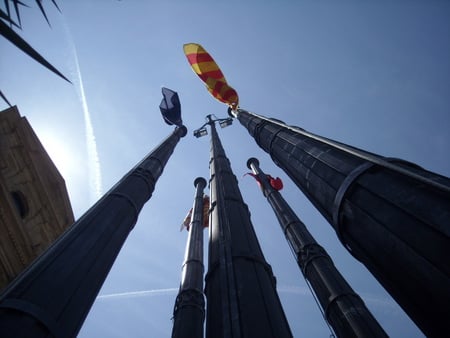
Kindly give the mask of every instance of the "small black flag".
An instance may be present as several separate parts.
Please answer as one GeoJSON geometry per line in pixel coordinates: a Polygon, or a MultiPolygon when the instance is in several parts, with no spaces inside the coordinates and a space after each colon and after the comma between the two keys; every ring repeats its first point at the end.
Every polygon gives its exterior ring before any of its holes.
{"type": "Polygon", "coordinates": [[[164,87],[162,87],[163,98],[159,107],[162,115],[166,123],[170,125],[174,124],[178,126],[182,126],[181,111],[181,106],[177,92],[176,92],[164,87]]]}

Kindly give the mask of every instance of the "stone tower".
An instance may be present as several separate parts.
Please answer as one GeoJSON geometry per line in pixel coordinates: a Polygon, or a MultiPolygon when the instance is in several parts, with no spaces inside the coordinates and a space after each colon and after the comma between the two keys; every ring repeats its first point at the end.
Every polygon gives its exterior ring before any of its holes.
{"type": "Polygon", "coordinates": [[[25,117],[21,117],[17,107],[13,107],[0,112],[0,291],[39,255],[45,250],[74,222],[74,218],[64,180],[47,153],[25,117]]]}

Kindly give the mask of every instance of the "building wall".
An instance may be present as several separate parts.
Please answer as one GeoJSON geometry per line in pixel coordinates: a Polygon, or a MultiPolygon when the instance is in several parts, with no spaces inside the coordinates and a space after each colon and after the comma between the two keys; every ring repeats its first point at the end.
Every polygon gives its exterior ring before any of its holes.
{"type": "Polygon", "coordinates": [[[74,218],[64,180],[51,160],[25,117],[21,117],[16,106],[0,112],[0,279],[0,289],[2,289],[38,256],[44,251],[74,222],[74,218]]]}

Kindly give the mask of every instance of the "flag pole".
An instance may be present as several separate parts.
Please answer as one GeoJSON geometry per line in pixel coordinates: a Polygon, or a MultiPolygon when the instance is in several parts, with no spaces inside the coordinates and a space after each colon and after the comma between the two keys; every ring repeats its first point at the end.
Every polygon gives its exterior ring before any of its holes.
{"type": "Polygon", "coordinates": [[[270,184],[266,174],[259,168],[259,161],[255,158],[250,158],[247,162],[247,166],[255,174],[264,195],[274,211],[303,275],[312,287],[319,301],[326,319],[336,333],[338,337],[388,337],[383,329],[367,308],[361,298],[355,292],[336,268],[332,260],[324,248],[317,243],[304,224],[294,212],[279,192],[270,184]]]}
{"type": "Polygon", "coordinates": [[[186,135],[187,129],[183,126],[176,128],[172,134],[167,138],[127,174],[78,220],[46,251],[9,285],[0,296],[0,337],[76,337],[109,271],[129,233],[133,228],[144,204],[152,195],[155,185],[180,138],[186,135]]]}
{"type": "Polygon", "coordinates": [[[313,137],[301,128],[288,126],[276,119],[269,119],[241,109],[228,112],[240,121],[261,148],[269,153],[275,163],[281,167],[334,228],[341,242],[354,257],[361,261],[427,336],[440,336],[447,331],[448,309],[450,302],[450,266],[447,261],[450,256],[450,234],[448,223],[450,216],[450,182],[449,178],[427,171],[412,163],[397,159],[384,158],[322,137],[313,137]],[[377,161],[371,161],[342,148],[353,150],[361,154],[367,154],[377,161]],[[383,163],[389,163],[394,166],[387,166],[383,163]]]}
{"type": "Polygon", "coordinates": [[[203,192],[207,182],[204,178],[199,177],[193,182],[196,189],[191,221],[189,226],[189,230],[182,272],[182,278],[174,309],[174,324],[172,334],[172,338],[199,338],[203,337],[204,331],[203,326],[205,315],[205,303],[203,291],[203,275],[204,271],[203,258],[203,230],[204,226],[203,213],[203,192]]]}
{"type": "MultiPolygon", "coordinates": [[[[413,171],[406,169],[392,161],[387,160],[381,157],[362,150],[347,145],[312,133],[307,131],[302,128],[287,125],[283,122],[276,119],[267,118],[258,114],[246,112],[262,120],[287,129],[293,132],[324,143],[337,149],[364,160],[407,176],[448,193],[450,192],[450,187],[446,185],[422,175],[418,174],[413,171]]],[[[237,116],[236,112],[233,113],[234,110],[228,109],[228,114],[233,117],[237,116]]],[[[242,111],[242,109],[237,109],[242,111]]]]}
{"type": "Polygon", "coordinates": [[[207,121],[201,128],[194,131],[194,135],[199,136],[205,135],[206,131],[205,126],[208,125],[211,132],[210,170],[210,216],[208,262],[208,270],[205,280],[205,291],[207,300],[206,337],[216,338],[263,337],[293,337],[276,291],[275,280],[270,265],[266,262],[254,231],[247,205],[243,201],[237,182],[216,130],[215,123],[219,122],[222,127],[231,124],[232,119],[214,119],[208,114],[207,121]]]}

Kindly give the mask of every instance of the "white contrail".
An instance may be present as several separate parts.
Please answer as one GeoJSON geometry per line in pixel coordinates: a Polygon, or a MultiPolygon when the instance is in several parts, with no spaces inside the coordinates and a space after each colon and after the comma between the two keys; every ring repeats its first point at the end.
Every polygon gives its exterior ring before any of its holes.
{"type": "Polygon", "coordinates": [[[80,68],[77,54],[74,43],[72,46],[75,62],[79,92],[78,92],[82,105],[84,116],[86,141],[88,156],[89,184],[90,186],[91,204],[97,201],[102,195],[100,162],[97,150],[97,146],[93,128],[92,121],[88,107],[85,93],[80,68]]]}
{"type": "Polygon", "coordinates": [[[280,293],[284,293],[302,295],[308,295],[310,294],[310,290],[306,287],[291,286],[287,285],[283,285],[281,286],[277,286],[277,291],[280,293]]]}
{"type": "Polygon", "coordinates": [[[86,143],[88,159],[88,170],[90,193],[90,203],[92,204],[98,200],[102,195],[101,171],[100,162],[97,149],[97,145],[91,118],[85,93],[76,47],[67,23],[63,16],[61,22],[65,30],[67,38],[74,61],[75,65],[75,74],[71,74],[76,78],[73,81],[78,95],[81,102],[84,118],[86,143]]]}
{"type": "MultiPolygon", "coordinates": [[[[110,294],[98,295],[97,300],[109,299],[122,298],[137,297],[146,296],[161,295],[172,294],[178,291],[178,288],[168,288],[164,289],[158,289],[138,291],[127,292],[110,294]]],[[[309,290],[306,288],[291,286],[284,286],[277,288],[278,292],[287,293],[292,294],[305,295],[309,294],[309,290]]]]}
{"type": "Polygon", "coordinates": [[[180,289],[176,288],[169,288],[165,289],[158,289],[150,290],[138,291],[119,293],[100,295],[95,299],[99,300],[110,299],[135,297],[148,296],[161,295],[172,294],[178,291],[180,289]]]}
{"type": "MultiPolygon", "coordinates": [[[[103,300],[125,298],[152,296],[171,295],[180,290],[177,288],[167,288],[165,289],[157,289],[138,291],[125,292],[121,293],[106,294],[97,296],[96,300],[98,301],[103,300]]],[[[378,307],[382,308],[387,311],[394,313],[398,312],[393,301],[389,299],[376,297],[368,294],[363,298],[366,302],[378,307]]],[[[306,287],[293,286],[287,285],[283,285],[276,288],[278,293],[285,294],[297,295],[302,296],[307,296],[311,294],[310,290],[306,287]]]]}

